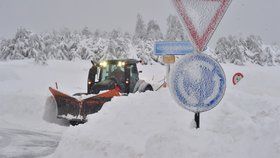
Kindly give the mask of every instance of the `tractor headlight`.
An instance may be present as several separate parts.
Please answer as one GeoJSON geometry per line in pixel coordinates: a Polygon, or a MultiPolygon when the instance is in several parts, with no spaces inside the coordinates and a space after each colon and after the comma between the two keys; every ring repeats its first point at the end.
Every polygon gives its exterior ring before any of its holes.
{"type": "Polygon", "coordinates": [[[125,62],[123,62],[119,61],[118,64],[119,67],[125,66],[125,62]]]}
{"type": "Polygon", "coordinates": [[[108,63],[104,61],[105,62],[101,62],[100,64],[102,67],[106,67],[108,64],[108,63]]]}

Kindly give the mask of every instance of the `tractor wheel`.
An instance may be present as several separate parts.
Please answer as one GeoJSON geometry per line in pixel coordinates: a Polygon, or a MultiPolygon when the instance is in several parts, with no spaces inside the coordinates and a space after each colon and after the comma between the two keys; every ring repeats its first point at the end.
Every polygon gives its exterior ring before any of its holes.
{"type": "Polygon", "coordinates": [[[144,92],[149,91],[153,91],[153,89],[151,85],[150,85],[146,86],[146,88],[144,90],[144,92]]]}
{"type": "Polygon", "coordinates": [[[69,121],[70,125],[75,126],[80,125],[78,124],[83,124],[87,121],[83,120],[71,120],[69,121]]]}
{"type": "Polygon", "coordinates": [[[71,121],[73,120],[69,121],[69,123],[73,126],[75,126],[79,124],[79,122],[77,121],[71,121]]]}

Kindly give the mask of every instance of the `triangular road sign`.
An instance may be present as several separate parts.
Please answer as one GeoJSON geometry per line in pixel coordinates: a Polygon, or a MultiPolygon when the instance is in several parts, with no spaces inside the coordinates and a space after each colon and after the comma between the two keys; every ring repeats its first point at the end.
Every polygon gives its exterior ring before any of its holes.
{"type": "Polygon", "coordinates": [[[181,18],[183,22],[185,27],[186,27],[190,38],[195,47],[198,52],[202,52],[204,50],[213,34],[215,30],[222,18],[231,2],[231,0],[172,0],[177,11],[181,18]]]}

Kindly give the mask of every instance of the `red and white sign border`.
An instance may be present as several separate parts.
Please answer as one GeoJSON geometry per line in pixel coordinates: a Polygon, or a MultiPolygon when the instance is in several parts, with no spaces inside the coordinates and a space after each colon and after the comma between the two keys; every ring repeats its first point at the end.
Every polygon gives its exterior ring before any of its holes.
{"type": "Polygon", "coordinates": [[[242,78],[240,79],[244,78],[244,75],[242,73],[238,72],[237,73],[236,72],[232,78],[232,82],[235,86],[239,81],[236,80],[236,77],[241,76],[242,78]]]}
{"type": "Polygon", "coordinates": [[[188,35],[191,40],[197,51],[198,52],[203,52],[206,47],[214,32],[224,15],[232,0],[203,0],[206,1],[220,1],[221,3],[220,7],[219,8],[214,16],[211,21],[207,28],[207,31],[206,29],[201,37],[200,37],[193,23],[186,13],[187,13],[184,7],[183,2],[185,0],[172,0],[172,1],[186,28],[188,32],[188,35]]]}

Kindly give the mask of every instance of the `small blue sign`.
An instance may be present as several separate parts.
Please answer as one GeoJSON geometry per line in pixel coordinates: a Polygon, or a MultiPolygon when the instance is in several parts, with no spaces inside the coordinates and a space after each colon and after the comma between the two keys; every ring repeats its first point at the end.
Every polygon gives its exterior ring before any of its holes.
{"type": "Polygon", "coordinates": [[[167,55],[184,55],[188,53],[193,53],[194,49],[191,43],[189,42],[169,42],[163,41],[161,42],[157,42],[155,43],[154,52],[155,55],[160,55],[158,56],[167,55]]]}
{"type": "Polygon", "coordinates": [[[170,91],[177,103],[186,109],[196,113],[203,112],[210,110],[216,106],[222,99],[224,95],[226,88],[226,80],[224,72],[222,68],[219,63],[209,56],[205,54],[197,53],[192,54],[187,54],[176,63],[172,70],[170,74],[170,91]]]}

